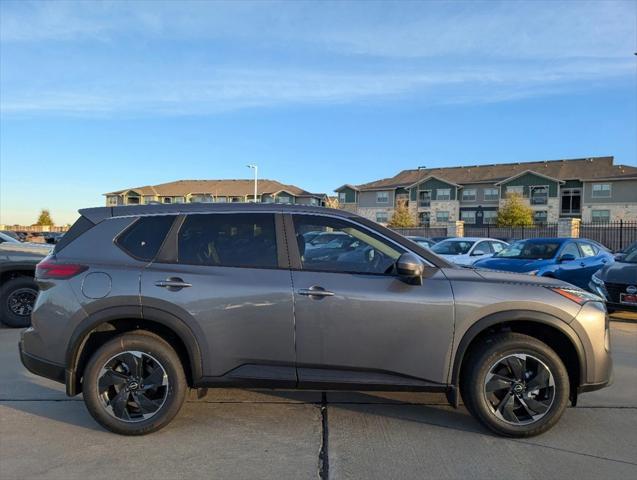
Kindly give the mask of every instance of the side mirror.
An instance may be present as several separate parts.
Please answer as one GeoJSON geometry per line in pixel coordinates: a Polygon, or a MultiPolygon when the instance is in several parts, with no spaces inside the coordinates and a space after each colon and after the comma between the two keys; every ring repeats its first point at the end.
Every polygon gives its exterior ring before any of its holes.
{"type": "Polygon", "coordinates": [[[406,252],[399,257],[396,263],[397,274],[411,281],[415,281],[418,285],[421,281],[424,270],[424,265],[420,259],[414,254],[410,252],[406,252]]]}
{"type": "Polygon", "coordinates": [[[559,263],[561,263],[573,261],[575,260],[575,256],[572,254],[563,254],[559,259],[559,263]]]}
{"type": "Polygon", "coordinates": [[[479,250],[474,250],[471,254],[471,256],[482,256],[487,254],[488,253],[482,250],[478,249],[479,250]]]}

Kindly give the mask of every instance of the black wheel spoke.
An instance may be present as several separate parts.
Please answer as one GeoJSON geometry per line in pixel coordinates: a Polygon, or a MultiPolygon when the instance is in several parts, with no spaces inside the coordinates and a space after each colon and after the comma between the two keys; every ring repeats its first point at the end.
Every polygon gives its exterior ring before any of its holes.
{"type": "Polygon", "coordinates": [[[141,410],[142,414],[146,414],[155,412],[159,407],[161,403],[150,399],[142,392],[135,392],[131,395],[141,410]]]}
{"type": "Polygon", "coordinates": [[[497,374],[493,374],[491,378],[487,383],[485,388],[487,392],[492,392],[511,388],[513,380],[507,378],[497,374]]]}
{"type": "Polygon", "coordinates": [[[111,386],[118,385],[122,385],[128,383],[128,377],[121,373],[117,372],[113,370],[109,370],[100,377],[99,382],[99,387],[100,391],[101,391],[111,386]]]}
{"type": "Polygon", "coordinates": [[[138,355],[138,352],[125,352],[120,356],[121,360],[126,366],[129,371],[129,375],[141,378],[143,367],[141,355],[138,355]]]}
{"type": "Polygon", "coordinates": [[[509,368],[515,379],[519,381],[524,380],[525,369],[526,367],[526,362],[520,358],[516,356],[511,356],[506,358],[506,364],[509,368]]]}
{"type": "Polygon", "coordinates": [[[524,401],[528,407],[532,409],[537,414],[542,414],[546,412],[548,410],[549,406],[542,402],[538,401],[535,399],[529,397],[524,399],[524,401]]]}
{"type": "Polygon", "coordinates": [[[515,398],[511,392],[508,392],[502,400],[498,406],[497,411],[501,414],[504,419],[509,421],[514,422],[518,420],[514,413],[515,398]]]}
{"type": "Polygon", "coordinates": [[[127,420],[130,419],[130,416],[127,409],[128,400],[131,393],[123,387],[119,392],[113,399],[111,402],[112,409],[114,414],[119,418],[127,420]]]}
{"type": "Polygon", "coordinates": [[[527,384],[527,390],[531,391],[540,388],[546,388],[549,384],[549,378],[550,374],[548,370],[541,365],[538,366],[539,371],[537,373],[527,384]]]}
{"type": "Polygon", "coordinates": [[[156,388],[162,385],[164,381],[164,375],[165,373],[162,368],[158,366],[146,377],[143,380],[144,389],[156,388]]]}

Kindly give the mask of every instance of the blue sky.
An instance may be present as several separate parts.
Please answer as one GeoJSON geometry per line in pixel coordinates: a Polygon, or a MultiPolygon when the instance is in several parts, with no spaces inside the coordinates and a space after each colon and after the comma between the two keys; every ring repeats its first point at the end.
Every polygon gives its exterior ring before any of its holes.
{"type": "Polygon", "coordinates": [[[617,163],[637,165],[637,122],[636,3],[631,1],[429,2],[37,2],[1,0],[0,10],[0,223],[33,223],[40,208],[48,207],[57,223],[73,222],[78,208],[103,204],[102,192],[187,178],[250,178],[246,163],[258,163],[262,176],[316,191],[331,192],[342,183],[359,183],[389,176],[408,168],[614,155],[617,163]]]}

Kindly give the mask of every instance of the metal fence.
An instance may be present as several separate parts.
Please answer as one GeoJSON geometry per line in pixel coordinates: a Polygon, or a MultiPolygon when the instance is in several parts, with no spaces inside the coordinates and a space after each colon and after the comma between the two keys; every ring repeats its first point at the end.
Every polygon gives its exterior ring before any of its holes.
{"type": "Polygon", "coordinates": [[[393,228],[394,231],[405,236],[418,236],[430,238],[441,237],[447,237],[447,227],[416,227],[414,228],[393,228]]]}
{"type": "Polygon", "coordinates": [[[558,223],[548,223],[542,224],[514,227],[500,227],[488,224],[480,226],[470,225],[465,225],[464,230],[465,237],[486,237],[504,240],[515,240],[529,238],[552,237],[557,237],[558,233],[558,223]]]}
{"type": "Polygon", "coordinates": [[[637,221],[621,221],[602,223],[584,223],[580,224],[580,238],[586,238],[597,241],[613,251],[618,251],[637,241],[637,221]]]}

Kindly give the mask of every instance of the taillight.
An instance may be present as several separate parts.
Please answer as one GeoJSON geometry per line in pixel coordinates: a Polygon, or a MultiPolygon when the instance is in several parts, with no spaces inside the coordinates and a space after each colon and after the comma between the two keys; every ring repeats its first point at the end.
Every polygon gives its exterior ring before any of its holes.
{"type": "Polygon", "coordinates": [[[71,278],[88,269],[88,266],[79,264],[69,263],[59,263],[52,259],[45,259],[36,266],[36,279],[66,279],[71,278]]]}

